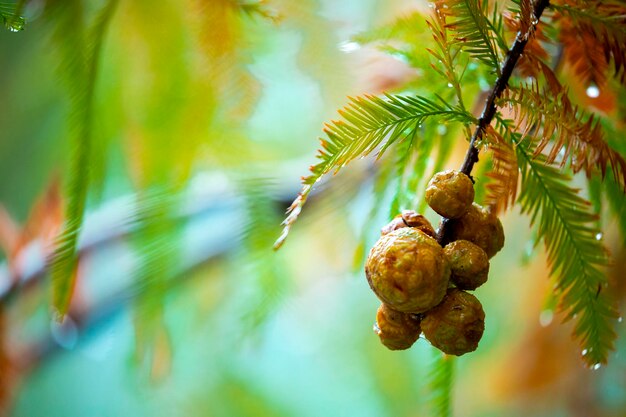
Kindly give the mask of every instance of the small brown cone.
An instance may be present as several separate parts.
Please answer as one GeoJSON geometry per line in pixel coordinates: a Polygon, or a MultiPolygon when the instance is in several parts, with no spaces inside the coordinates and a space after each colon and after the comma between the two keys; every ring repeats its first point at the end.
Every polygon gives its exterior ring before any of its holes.
{"type": "Polygon", "coordinates": [[[503,227],[497,216],[479,205],[474,203],[465,215],[458,219],[451,220],[447,226],[451,228],[450,235],[453,240],[467,240],[479,246],[486,252],[489,259],[502,249],[505,240],[503,227]]]}
{"type": "Polygon", "coordinates": [[[378,309],[374,329],[381,341],[381,343],[391,350],[402,350],[410,348],[418,338],[421,331],[419,318],[414,314],[398,312],[383,303],[378,309]]]}
{"type": "Polygon", "coordinates": [[[443,217],[453,219],[461,217],[466,213],[472,204],[474,197],[474,190],[472,181],[468,176],[458,171],[448,170],[435,174],[428,184],[425,194],[426,200],[429,206],[436,212],[443,217]]]}
{"type": "Polygon", "coordinates": [[[381,301],[387,304],[395,310],[407,313],[420,313],[428,310],[438,304],[445,294],[449,282],[450,270],[440,245],[432,238],[421,231],[410,227],[395,230],[381,237],[372,248],[367,259],[365,267],[366,277],[371,288],[381,301]]]}
{"type": "Polygon", "coordinates": [[[465,240],[458,240],[445,245],[444,252],[451,269],[451,282],[460,289],[467,290],[474,290],[486,282],[488,277],[489,267],[489,260],[487,255],[483,249],[469,241],[465,240]]]}
{"type": "Polygon", "coordinates": [[[439,305],[425,313],[421,323],[422,331],[431,344],[447,354],[460,356],[476,349],[484,331],[484,322],[485,314],[480,303],[476,297],[471,294],[455,288],[450,288],[443,300],[439,305]]]}

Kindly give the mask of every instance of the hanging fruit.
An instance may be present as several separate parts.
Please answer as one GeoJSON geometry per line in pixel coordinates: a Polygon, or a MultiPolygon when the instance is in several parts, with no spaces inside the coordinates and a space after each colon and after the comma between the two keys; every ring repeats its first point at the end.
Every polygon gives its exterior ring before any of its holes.
{"type": "Polygon", "coordinates": [[[504,231],[499,219],[488,210],[473,202],[474,192],[472,180],[462,172],[448,170],[437,174],[429,182],[425,194],[428,205],[445,219],[437,234],[427,219],[421,214],[408,210],[394,217],[381,231],[381,237],[372,248],[366,262],[365,271],[370,287],[383,303],[378,310],[375,329],[382,343],[391,350],[407,349],[418,339],[421,331],[431,344],[447,354],[462,355],[476,349],[484,331],[485,314],[479,300],[464,290],[474,290],[487,281],[489,270],[489,260],[504,246],[504,231]],[[447,244],[442,248],[444,227],[448,228],[445,239],[447,244]]]}

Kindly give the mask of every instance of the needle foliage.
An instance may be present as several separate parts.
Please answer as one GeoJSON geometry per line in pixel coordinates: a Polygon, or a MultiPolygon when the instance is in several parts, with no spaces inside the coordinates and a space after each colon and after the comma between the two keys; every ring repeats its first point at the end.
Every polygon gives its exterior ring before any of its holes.
{"type": "MultiPolygon", "coordinates": [[[[389,183],[405,187],[405,194],[415,196],[421,183],[415,176],[425,176],[424,161],[438,159],[438,166],[446,166],[449,149],[455,141],[464,142],[479,122],[467,109],[471,99],[477,103],[473,108],[481,108],[486,98],[480,91],[495,89],[494,76],[500,77],[512,38],[526,46],[502,95],[496,99],[496,120],[480,132],[480,158],[488,160],[474,172],[476,193],[494,212],[503,212],[517,205],[528,216],[537,238],[544,244],[554,285],[553,294],[566,320],[573,322],[573,336],[580,345],[582,359],[589,367],[596,368],[607,362],[615,344],[617,315],[607,277],[610,257],[602,239],[600,214],[592,208],[599,205],[603,193],[589,193],[591,201],[583,197],[578,172],[583,172],[590,181],[604,182],[610,209],[616,217],[623,219],[623,201],[626,167],[623,148],[607,138],[607,131],[613,139],[616,131],[624,133],[623,123],[617,122],[624,109],[600,110],[593,106],[585,92],[587,87],[599,87],[603,94],[611,95],[611,87],[623,93],[626,35],[626,8],[622,2],[561,0],[550,1],[540,22],[534,14],[538,1],[524,0],[497,3],[485,0],[447,0],[431,2],[427,25],[432,33],[432,43],[425,46],[431,57],[426,59],[415,43],[416,35],[402,29],[416,16],[404,17],[388,26],[356,38],[361,41],[383,44],[381,49],[401,58],[420,71],[415,80],[397,87],[401,93],[356,97],[340,113],[343,119],[327,124],[318,157],[322,161],[311,167],[311,175],[304,178],[302,191],[293,203],[284,222],[285,230],[277,244],[282,243],[315,185],[325,174],[339,170],[352,160],[366,156],[372,152],[397,152],[398,158],[381,158],[375,163],[389,183]],[[576,91],[562,87],[573,78],[584,87],[576,91]]],[[[450,414],[451,363],[439,359],[433,385],[437,392],[435,405],[441,416],[450,414]]],[[[394,198],[390,212],[418,206],[414,202],[401,204],[394,198]]],[[[376,190],[386,190],[379,183],[376,190]]]]}

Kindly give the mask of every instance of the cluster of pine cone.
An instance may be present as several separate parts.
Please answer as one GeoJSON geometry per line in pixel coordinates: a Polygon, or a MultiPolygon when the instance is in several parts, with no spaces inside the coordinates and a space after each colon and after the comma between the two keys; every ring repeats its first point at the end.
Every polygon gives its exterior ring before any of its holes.
{"type": "Polygon", "coordinates": [[[382,303],[377,312],[375,330],[384,345],[393,350],[407,349],[417,340],[422,331],[431,344],[447,354],[462,355],[476,349],[484,331],[484,312],[478,299],[465,290],[473,290],[486,282],[489,270],[489,260],[504,246],[504,233],[499,218],[472,201],[474,197],[473,183],[467,175],[457,171],[445,171],[437,174],[431,179],[426,190],[426,202],[437,213],[447,219],[449,242],[443,247],[438,243],[436,232],[425,217],[413,211],[406,211],[396,217],[381,230],[381,237],[370,251],[365,268],[366,276],[370,286],[382,303]]]}

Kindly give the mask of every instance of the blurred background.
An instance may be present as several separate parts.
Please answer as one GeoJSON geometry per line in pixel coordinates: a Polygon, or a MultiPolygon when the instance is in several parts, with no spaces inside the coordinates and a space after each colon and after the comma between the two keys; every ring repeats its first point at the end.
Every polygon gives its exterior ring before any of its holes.
{"type": "MultiPolygon", "coordinates": [[[[25,30],[0,30],[0,236],[3,252],[0,268],[0,413],[15,416],[435,416],[430,381],[440,354],[421,338],[410,351],[387,352],[372,331],[378,301],[368,288],[362,269],[364,255],[389,217],[390,198],[375,201],[377,163],[367,157],[319,184],[282,250],[272,251],[285,210],[299,191],[299,179],[313,162],[324,122],[334,118],[349,96],[404,90],[413,84],[428,88],[430,81],[398,55],[355,40],[355,36],[404,16],[429,10],[421,0],[273,0],[262,3],[228,0],[30,1],[24,5],[25,30]],[[64,189],[70,177],[89,172],[90,181],[84,225],[78,240],[78,264],[70,311],[64,322],[53,321],[50,282],[44,266],[63,223],[64,189]],[[74,60],[91,51],[99,51],[90,112],[90,159],[78,167],[72,160],[81,128],[82,79],[74,60]]],[[[502,218],[507,240],[504,250],[492,260],[489,283],[476,291],[486,311],[486,331],[478,350],[454,361],[453,407],[455,416],[626,416],[626,333],[620,320],[618,346],[608,365],[592,371],[583,366],[578,345],[570,339],[571,328],[554,309],[542,246],[534,248],[528,218],[513,208],[502,218]]],[[[610,274],[623,315],[625,250],[615,224],[607,223],[603,238],[616,259],[610,274]]],[[[446,168],[458,167],[467,145],[459,139],[446,168]]],[[[17,4],[3,2],[0,10],[13,10],[17,4]]]]}

